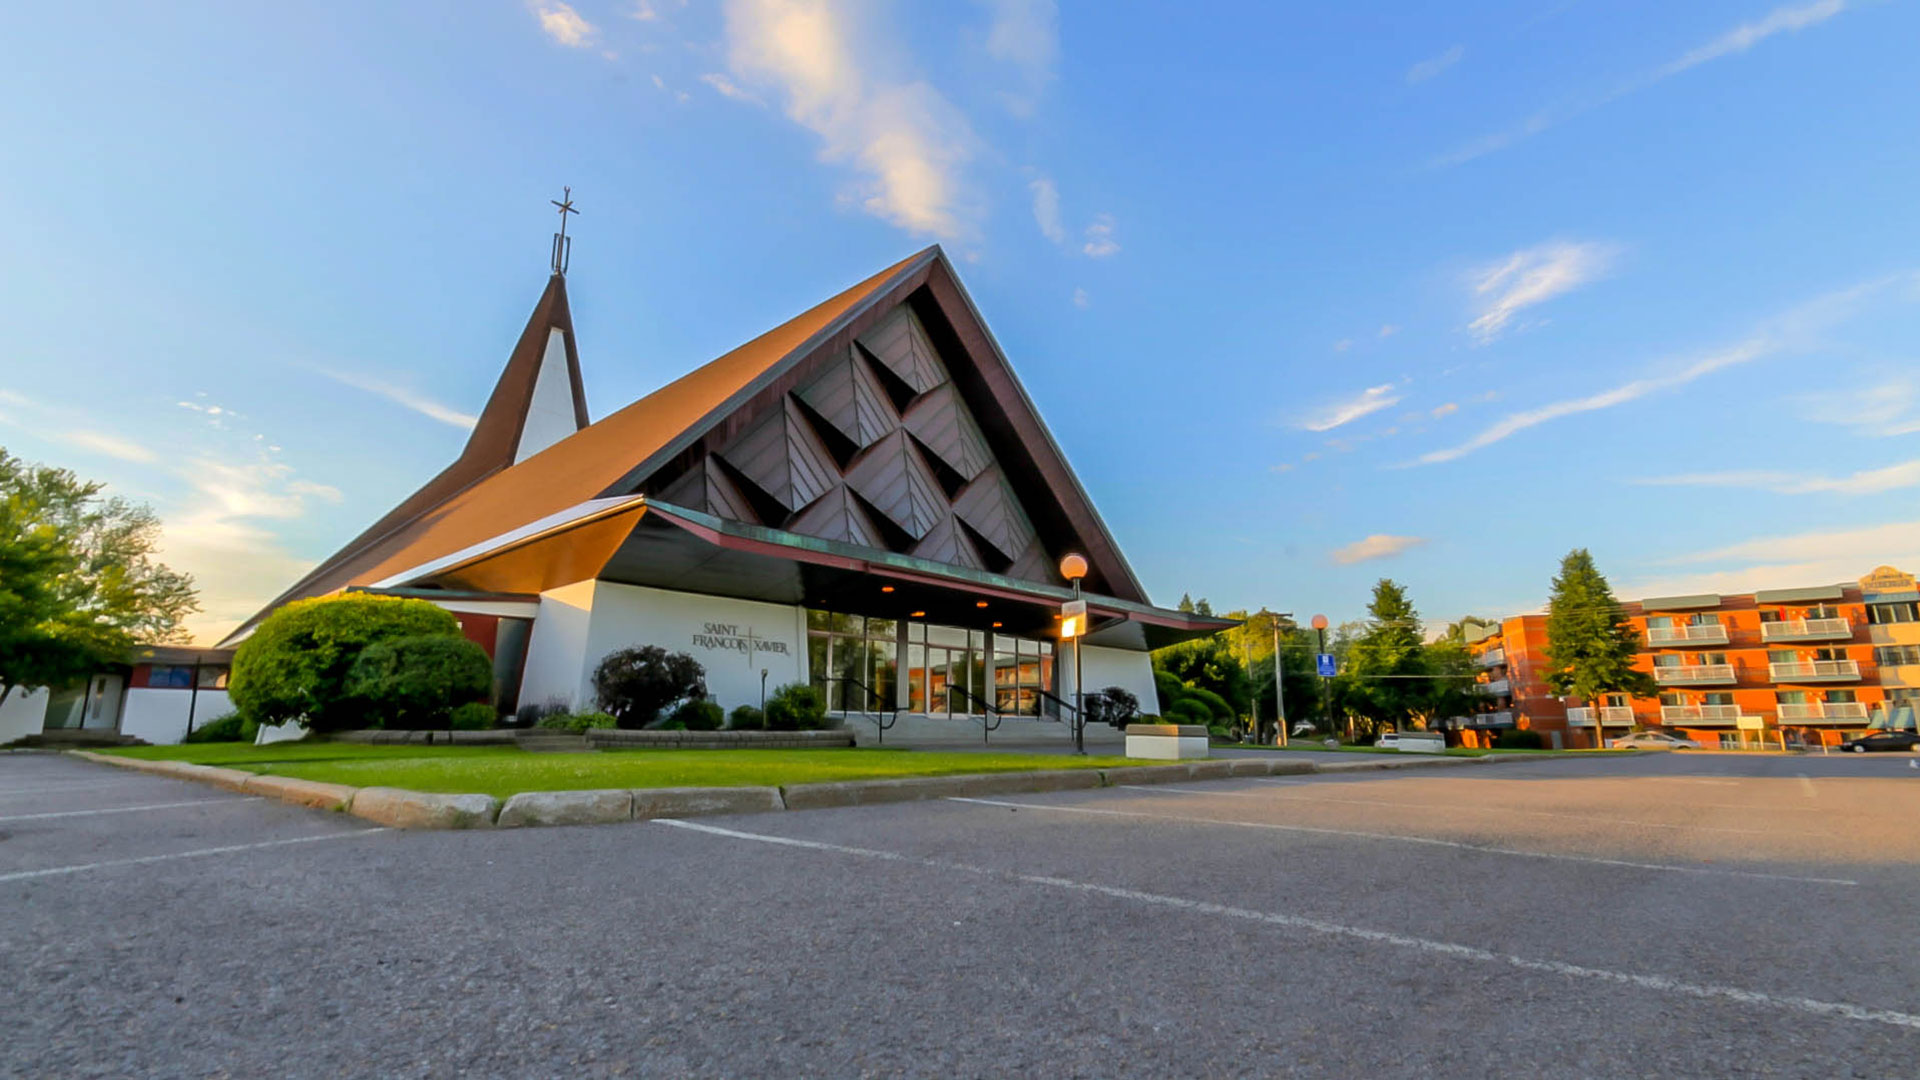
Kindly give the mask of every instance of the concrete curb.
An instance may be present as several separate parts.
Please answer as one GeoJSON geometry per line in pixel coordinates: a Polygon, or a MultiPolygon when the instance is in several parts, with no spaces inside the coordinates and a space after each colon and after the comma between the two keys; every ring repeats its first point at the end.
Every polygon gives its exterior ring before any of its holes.
{"type": "Polygon", "coordinates": [[[64,752],[91,761],[164,777],[198,781],[316,809],[341,810],[389,827],[411,829],[511,828],[612,823],[659,818],[804,810],[949,798],[1024,794],[1244,777],[1328,774],[1547,759],[1528,755],[1491,755],[1484,757],[1416,757],[1375,760],[1306,761],[1295,758],[1234,757],[1173,764],[911,777],[788,785],[783,787],[707,787],[542,791],[518,793],[503,801],[487,795],[425,793],[382,787],[360,788],[173,761],[155,761],[74,750],[64,752]]]}
{"type": "Polygon", "coordinates": [[[369,787],[358,790],[351,801],[349,813],[388,827],[411,829],[460,829],[493,827],[500,810],[500,801],[488,795],[470,794],[431,794],[391,788],[369,787]]]}

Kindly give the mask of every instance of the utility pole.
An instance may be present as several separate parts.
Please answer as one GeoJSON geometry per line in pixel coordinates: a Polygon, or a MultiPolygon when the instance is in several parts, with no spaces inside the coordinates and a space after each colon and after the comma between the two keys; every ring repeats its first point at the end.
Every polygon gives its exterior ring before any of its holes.
{"type": "Polygon", "coordinates": [[[1276,697],[1276,727],[1277,731],[1276,746],[1287,747],[1289,738],[1284,701],[1283,671],[1281,645],[1280,621],[1283,617],[1291,621],[1292,613],[1275,613],[1273,620],[1273,633],[1274,649],[1273,656],[1276,697]]]}

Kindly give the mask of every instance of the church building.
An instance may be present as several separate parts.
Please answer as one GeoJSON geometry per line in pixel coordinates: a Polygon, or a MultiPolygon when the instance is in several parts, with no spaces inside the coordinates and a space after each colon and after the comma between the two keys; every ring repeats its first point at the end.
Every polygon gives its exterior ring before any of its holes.
{"type": "MultiPolygon", "coordinates": [[[[592,672],[607,653],[654,644],[700,660],[713,698],[729,711],[793,682],[813,682],[862,743],[1024,742],[1069,740],[1072,695],[1118,685],[1152,711],[1156,697],[1147,650],[1217,632],[1233,623],[1153,605],[939,247],[929,247],[598,421],[590,423],[560,239],[552,275],[464,449],[455,461],[237,629],[222,645],[237,645],[277,605],[348,590],[428,599],[453,613],[495,660],[495,703],[504,714],[533,704],[593,708],[592,672]],[[1085,557],[1083,681],[1059,632],[1062,605],[1076,594],[1059,567],[1069,553],[1085,557]]],[[[1119,733],[1089,728],[1089,740],[1119,733]]]]}

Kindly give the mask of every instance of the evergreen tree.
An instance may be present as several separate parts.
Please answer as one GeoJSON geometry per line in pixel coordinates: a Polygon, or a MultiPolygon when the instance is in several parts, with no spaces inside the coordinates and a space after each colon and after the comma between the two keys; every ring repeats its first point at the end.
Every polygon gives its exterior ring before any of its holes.
{"type": "MultiPolygon", "coordinates": [[[[1586,549],[1574,549],[1564,558],[1558,576],[1553,580],[1547,625],[1548,685],[1559,695],[1580,697],[1589,707],[1600,708],[1606,694],[1619,693],[1648,698],[1658,692],[1650,675],[1632,667],[1641,646],[1640,638],[1586,549]]],[[[1595,715],[1596,748],[1604,744],[1604,726],[1595,715]]]]}
{"type": "Polygon", "coordinates": [[[1385,577],[1376,584],[1368,610],[1370,619],[1366,631],[1352,644],[1347,662],[1349,711],[1360,711],[1377,723],[1391,723],[1403,731],[1414,718],[1427,712],[1423,698],[1428,694],[1427,666],[1419,616],[1401,585],[1385,577]]]}
{"type": "Polygon", "coordinates": [[[1177,605],[1177,610],[1184,613],[1195,613],[1195,606],[1190,594],[1183,592],[1182,596],[1177,605]]]}

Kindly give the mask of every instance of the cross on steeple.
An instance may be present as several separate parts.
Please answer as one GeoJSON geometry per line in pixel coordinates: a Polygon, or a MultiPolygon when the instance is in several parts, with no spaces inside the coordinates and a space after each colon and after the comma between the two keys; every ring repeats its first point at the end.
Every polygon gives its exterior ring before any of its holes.
{"type": "Polygon", "coordinates": [[[576,215],[580,212],[574,208],[570,195],[571,187],[563,187],[563,200],[550,200],[551,204],[557,207],[560,218],[560,231],[554,235],[552,253],[552,268],[554,273],[563,276],[566,272],[569,264],[570,248],[570,240],[566,235],[567,215],[572,214],[576,215]]]}

